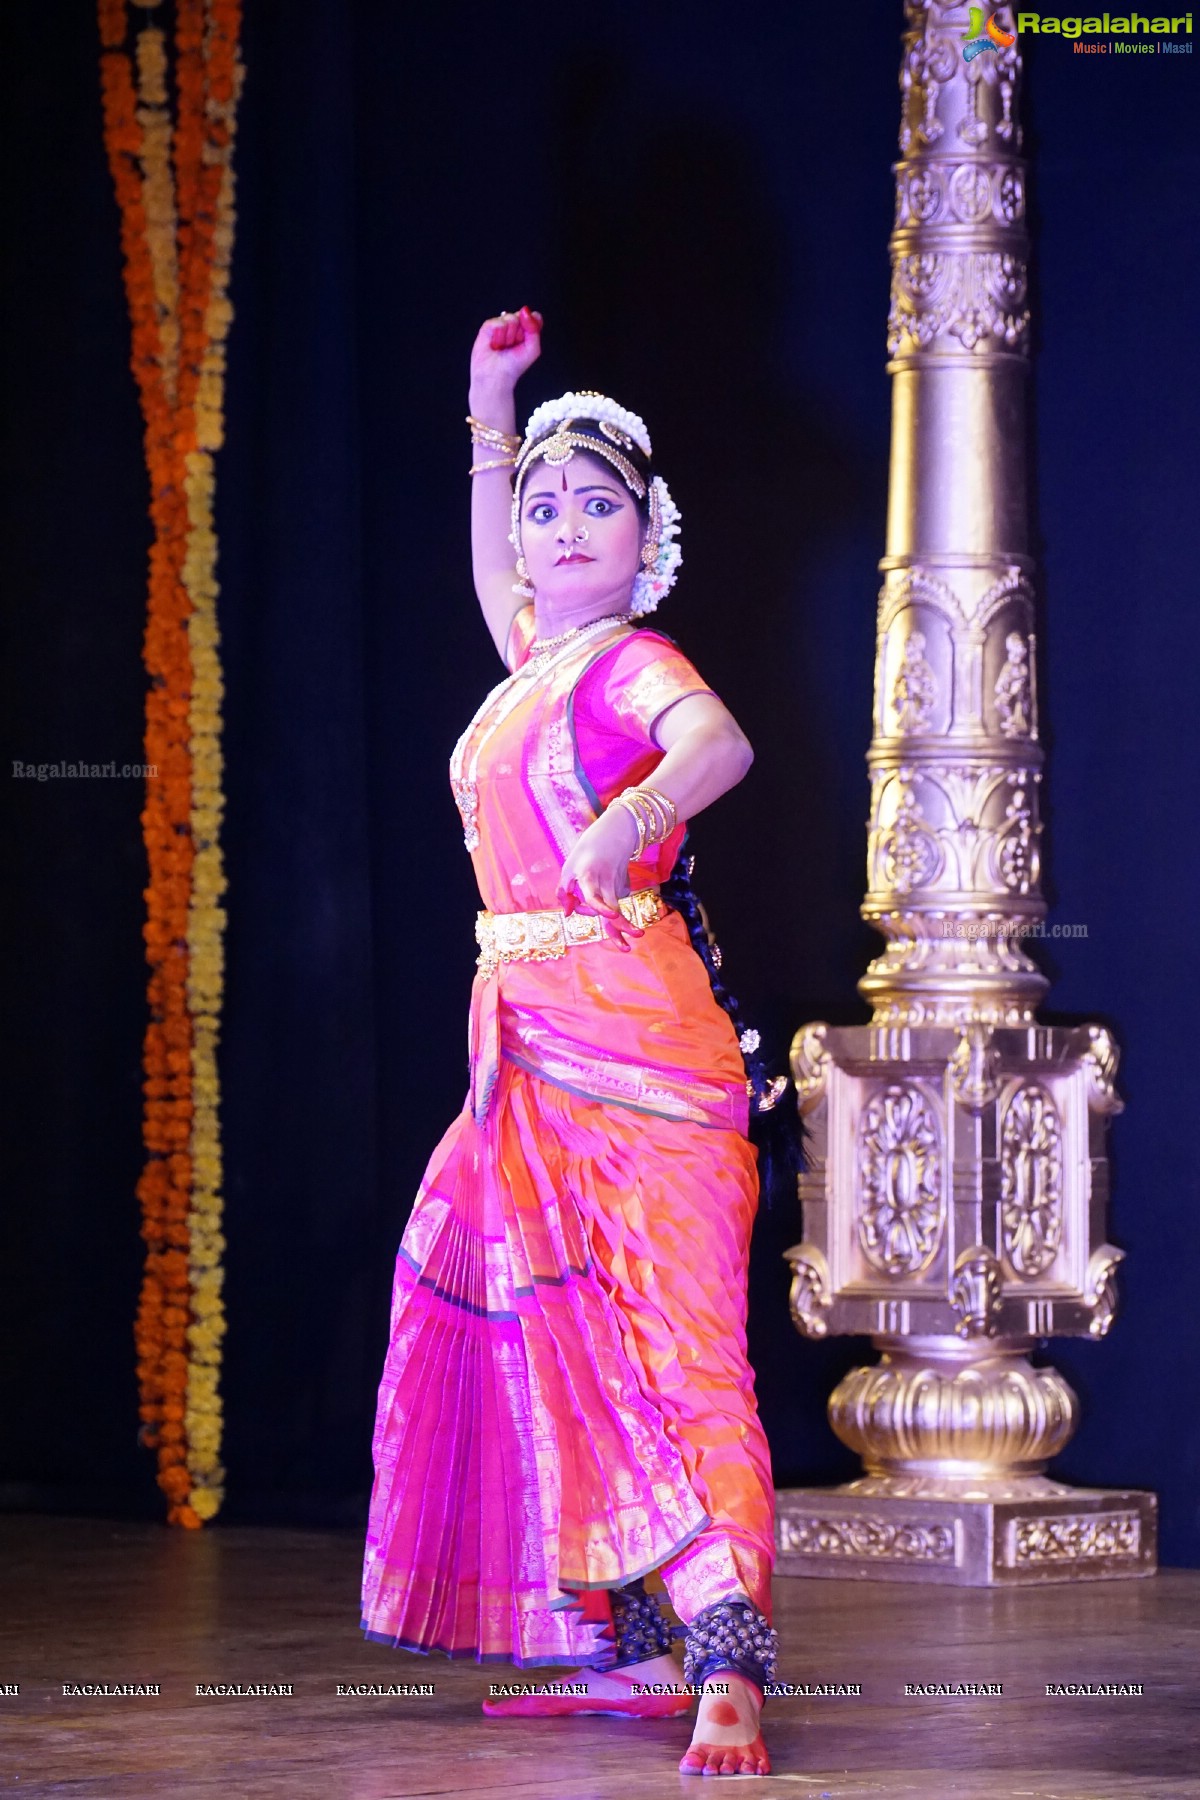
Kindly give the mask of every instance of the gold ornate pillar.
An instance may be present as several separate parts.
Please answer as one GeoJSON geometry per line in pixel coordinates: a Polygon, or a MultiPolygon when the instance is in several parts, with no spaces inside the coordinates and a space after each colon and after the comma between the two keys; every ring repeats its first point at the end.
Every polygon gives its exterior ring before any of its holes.
{"type": "Polygon", "coordinates": [[[858,986],[875,1010],[866,1027],[803,1026],[793,1042],[792,1067],[812,1137],[809,1169],[800,1179],[804,1241],[791,1250],[793,1319],[803,1334],[871,1333],[882,1360],[847,1375],[828,1402],[834,1432],[864,1457],[865,1476],[838,1490],[789,1490],[778,1494],[779,1572],[984,1585],[1143,1574],[1155,1569],[1156,1502],[1150,1493],[1070,1489],[1043,1472],[1077,1425],[1076,1397],[1058,1373],[1029,1362],[1034,1343],[1056,1334],[1103,1337],[1114,1317],[1117,1250],[1106,1241],[1108,1118],[1122,1107],[1113,1086],[1118,1050],[1103,1027],[1052,1028],[1035,1017],[1047,981],[1021,943],[1047,911],[1039,886],[1041,748],[1038,739],[1033,569],[1028,543],[1025,405],[1029,371],[1025,165],[1020,156],[1019,46],[994,13],[983,50],[979,9],[950,0],[907,0],[888,342],[893,403],[887,543],[878,611],[866,897],[861,910],[887,941],[858,986]]]}

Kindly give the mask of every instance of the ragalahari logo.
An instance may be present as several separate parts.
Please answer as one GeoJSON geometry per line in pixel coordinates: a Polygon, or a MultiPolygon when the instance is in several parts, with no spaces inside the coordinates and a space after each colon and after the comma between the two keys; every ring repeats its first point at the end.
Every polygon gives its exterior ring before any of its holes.
{"type": "Polygon", "coordinates": [[[1015,35],[1005,30],[998,22],[998,13],[994,11],[987,14],[985,23],[984,8],[971,4],[968,30],[964,34],[963,52],[964,60],[968,62],[986,51],[1010,47],[1015,41],[1015,35]]]}

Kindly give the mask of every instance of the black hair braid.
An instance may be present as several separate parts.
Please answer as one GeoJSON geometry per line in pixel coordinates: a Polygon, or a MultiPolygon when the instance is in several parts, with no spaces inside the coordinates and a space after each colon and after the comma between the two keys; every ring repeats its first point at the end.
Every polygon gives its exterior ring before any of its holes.
{"type": "MultiPolygon", "coordinates": [[[[785,1191],[795,1200],[795,1177],[804,1165],[804,1141],[808,1135],[794,1103],[787,1100],[787,1079],[772,1078],[757,1043],[753,1049],[742,1049],[750,1099],[750,1134],[760,1151],[763,1166],[760,1185],[769,1208],[777,1191],[785,1191]]],[[[741,1045],[747,1030],[738,1000],[721,979],[722,955],[692,881],[695,857],[681,855],[668,879],[661,884],[662,898],[684,918],[692,944],[705,966],[714,998],[731,1020],[741,1045]]]]}

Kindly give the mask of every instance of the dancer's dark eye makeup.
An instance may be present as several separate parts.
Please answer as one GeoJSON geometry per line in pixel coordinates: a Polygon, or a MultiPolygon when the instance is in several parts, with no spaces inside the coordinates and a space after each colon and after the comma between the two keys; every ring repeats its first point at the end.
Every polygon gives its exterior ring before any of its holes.
{"type": "MultiPolygon", "coordinates": [[[[596,484],[574,489],[575,497],[592,496],[586,501],[584,509],[588,516],[600,518],[614,515],[624,509],[624,503],[615,489],[600,486],[596,484]]],[[[558,516],[557,506],[553,497],[548,492],[541,491],[527,497],[525,519],[531,523],[546,524],[558,516]]]]}

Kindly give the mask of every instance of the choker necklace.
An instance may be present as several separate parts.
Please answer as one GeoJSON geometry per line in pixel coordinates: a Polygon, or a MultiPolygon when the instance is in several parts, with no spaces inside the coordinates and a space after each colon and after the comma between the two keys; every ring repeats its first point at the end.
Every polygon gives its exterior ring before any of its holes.
{"type": "Polygon", "coordinates": [[[586,625],[573,627],[562,633],[547,639],[535,639],[530,652],[531,658],[544,658],[575,639],[586,637],[606,626],[629,619],[631,615],[628,611],[624,611],[593,620],[586,625]]]}

